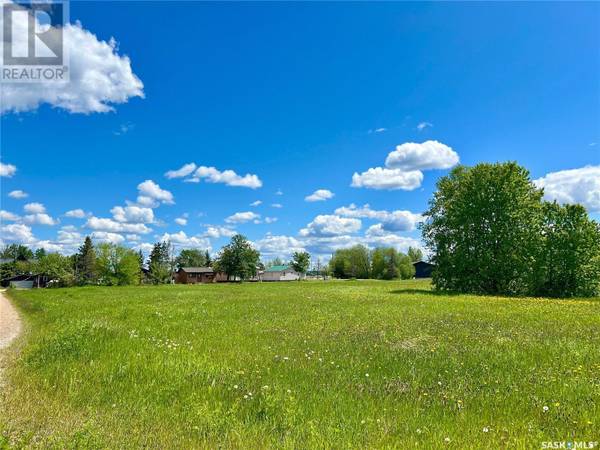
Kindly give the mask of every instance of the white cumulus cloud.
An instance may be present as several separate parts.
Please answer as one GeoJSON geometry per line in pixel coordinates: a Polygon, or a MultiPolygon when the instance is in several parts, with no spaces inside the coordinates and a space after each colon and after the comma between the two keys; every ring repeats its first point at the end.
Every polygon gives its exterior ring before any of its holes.
{"type": "Polygon", "coordinates": [[[44,205],[40,203],[34,202],[33,203],[29,203],[24,206],[24,208],[25,212],[30,213],[45,213],[46,210],[44,205]]]}
{"type": "Polygon", "coordinates": [[[168,191],[161,188],[158,184],[151,180],[146,180],[138,185],[139,194],[137,200],[139,205],[147,207],[156,207],[159,203],[170,204],[174,204],[174,198],[171,192],[168,191]]]}
{"type": "Polygon", "coordinates": [[[2,210],[0,210],[0,221],[14,221],[12,222],[20,221],[20,216],[17,215],[8,211],[2,210]]]}
{"type": "Polygon", "coordinates": [[[184,165],[180,168],[175,170],[169,170],[169,171],[165,173],[165,177],[171,179],[176,178],[180,178],[185,177],[189,175],[196,170],[196,164],[192,162],[184,165]]]}
{"type": "Polygon", "coordinates": [[[395,150],[389,153],[385,163],[388,168],[393,169],[400,169],[404,171],[439,169],[448,169],[459,163],[459,157],[457,153],[448,146],[437,141],[430,140],[422,143],[405,143],[397,146],[395,150]]]}
{"type": "Polygon", "coordinates": [[[122,232],[140,234],[147,234],[152,230],[144,224],[140,223],[122,223],[109,218],[100,218],[92,216],[87,221],[85,225],[88,228],[99,231],[104,231],[118,233],[122,232]]]}
{"type": "Polygon", "coordinates": [[[82,209],[78,208],[79,209],[70,210],[65,213],[66,217],[82,219],[86,217],[87,216],[86,212],[82,209]]]}
{"type": "Polygon", "coordinates": [[[179,231],[180,232],[169,234],[171,233],[166,233],[161,236],[160,241],[166,241],[171,242],[175,247],[197,248],[206,249],[210,250],[211,248],[209,240],[205,238],[194,236],[187,236],[185,232],[179,231]]]}
{"type": "Polygon", "coordinates": [[[306,227],[300,230],[300,235],[305,237],[310,236],[334,236],[354,233],[361,229],[362,224],[360,220],[355,218],[346,218],[335,215],[318,215],[306,227]]]}
{"type": "Polygon", "coordinates": [[[343,217],[366,218],[381,221],[380,227],[388,231],[410,231],[414,230],[419,222],[423,220],[423,215],[404,210],[398,210],[392,211],[371,209],[370,205],[366,204],[361,207],[357,207],[354,203],[349,205],[350,206],[337,208],[335,214],[343,217]]]}
{"type": "Polygon", "coordinates": [[[23,199],[28,197],[28,194],[25,192],[21,190],[12,190],[8,195],[9,197],[17,199],[23,199]]]}
{"type": "Polygon", "coordinates": [[[566,203],[573,204],[577,203],[582,205],[591,212],[600,212],[600,165],[598,166],[592,166],[549,173],[545,176],[534,181],[537,186],[544,189],[544,197],[549,201],[555,200],[560,203],[566,203]]]}
{"type": "Polygon", "coordinates": [[[238,175],[234,170],[227,170],[221,171],[214,167],[201,166],[197,168],[192,177],[184,180],[188,182],[200,182],[202,179],[209,183],[220,183],[236,187],[245,187],[253,189],[261,188],[262,182],[256,174],[247,174],[243,176],[238,175]]]}
{"type": "Polygon", "coordinates": [[[325,189],[319,189],[315,191],[312,194],[305,197],[305,201],[310,202],[324,201],[333,198],[335,194],[329,190],[325,189]]]}
{"type": "Polygon", "coordinates": [[[231,223],[243,223],[260,219],[261,215],[250,211],[245,212],[238,212],[226,218],[224,222],[231,223]]]}
{"type": "Polygon", "coordinates": [[[15,174],[17,170],[16,166],[15,166],[11,164],[5,164],[0,162],[0,176],[5,177],[11,177],[15,174]]]}
{"type": "Polygon", "coordinates": [[[117,222],[130,223],[154,223],[154,213],[151,208],[136,206],[128,206],[124,207],[116,206],[110,210],[113,215],[113,217],[117,222]]]}
{"type": "Polygon", "coordinates": [[[361,174],[357,173],[353,173],[351,187],[362,187],[380,190],[405,190],[409,191],[417,188],[421,185],[423,178],[423,173],[419,170],[406,172],[400,169],[390,169],[378,167],[371,168],[361,174]]]}
{"type": "MultiPolygon", "coordinates": [[[[144,97],[143,85],[139,78],[133,73],[130,60],[127,56],[120,56],[114,38],[107,42],[98,40],[97,36],[82,28],[80,22],[63,26],[63,36],[65,49],[69,56],[69,64],[70,82],[13,83],[3,84],[3,98],[0,113],[36,110],[41,104],[48,104],[54,107],[64,109],[72,113],[88,113],[113,111],[113,105],[127,102],[131,97],[144,97]]],[[[14,26],[27,27],[25,21],[20,22],[19,16],[14,26]]],[[[0,30],[3,25],[3,19],[0,14],[0,30]]],[[[17,33],[17,36],[27,36],[27,33],[17,33]]]]}

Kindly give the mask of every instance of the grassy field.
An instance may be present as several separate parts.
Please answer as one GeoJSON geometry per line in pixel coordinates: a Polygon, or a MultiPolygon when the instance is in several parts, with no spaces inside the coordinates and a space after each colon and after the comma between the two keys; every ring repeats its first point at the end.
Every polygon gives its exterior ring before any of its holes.
{"type": "Polygon", "coordinates": [[[10,385],[0,400],[0,445],[95,448],[153,447],[340,448],[540,448],[542,441],[600,441],[600,300],[558,300],[436,295],[426,282],[348,281],[226,285],[97,288],[15,291],[10,294],[26,320],[27,331],[20,339],[7,375],[10,385]]]}

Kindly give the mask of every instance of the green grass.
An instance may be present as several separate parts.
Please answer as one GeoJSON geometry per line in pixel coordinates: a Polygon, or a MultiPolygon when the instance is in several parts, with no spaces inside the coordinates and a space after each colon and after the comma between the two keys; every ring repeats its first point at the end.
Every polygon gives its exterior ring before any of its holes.
{"type": "Polygon", "coordinates": [[[179,448],[322,448],[540,448],[542,441],[600,441],[600,300],[559,300],[440,295],[430,292],[427,282],[357,281],[107,288],[14,291],[10,294],[26,319],[27,331],[18,344],[7,375],[10,386],[0,401],[0,444],[64,448],[126,448],[130,447],[179,448]]]}

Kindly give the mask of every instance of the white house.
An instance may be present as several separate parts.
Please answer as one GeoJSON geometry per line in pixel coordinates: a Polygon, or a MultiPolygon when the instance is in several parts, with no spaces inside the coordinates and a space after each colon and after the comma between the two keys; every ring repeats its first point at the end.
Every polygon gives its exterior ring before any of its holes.
{"type": "Polygon", "coordinates": [[[300,273],[296,272],[294,269],[289,266],[285,265],[278,265],[267,268],[264,272],[261,277],[262,281],[294,281],[300,279],[300,273]]]}

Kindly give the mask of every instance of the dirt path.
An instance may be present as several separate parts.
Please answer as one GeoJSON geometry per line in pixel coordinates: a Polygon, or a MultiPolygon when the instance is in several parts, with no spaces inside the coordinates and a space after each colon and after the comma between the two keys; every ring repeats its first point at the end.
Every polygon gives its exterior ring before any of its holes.
{"type": "Polygon", "coordinates": [[[9,346],[13,339],[17,337],[21,330],[21,321],[16,310],[5,296],[2,290],[0,293],[0,350],[1,350],[9,346]]]}

